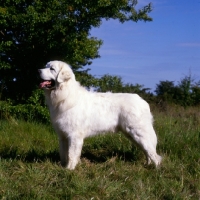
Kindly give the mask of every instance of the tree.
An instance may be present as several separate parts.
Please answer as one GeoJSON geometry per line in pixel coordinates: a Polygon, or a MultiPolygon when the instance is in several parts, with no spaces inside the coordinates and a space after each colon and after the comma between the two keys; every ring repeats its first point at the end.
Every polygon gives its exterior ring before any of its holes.
{"type": "Polygon", "coordinates": [[[192,97],[194,106],[195,105],[199,105],[200,103],[200,81],[199,81],[195,83],[194,83],[191,88],[192,92],[192,97]]]}
{"type": "Polygon", "coordinates": [[[107,74],[107,75],[102,76],[98,81],[98,87],[99,85],[98,90],[100,92],[111,92],[115,93],[121,91],[122,91],[123,85],[121,77],[116,76],[112,76],[107,74]]]}
{"type": "Polygon", "coordinates": [[[187,106],[194,105],[195,100],[194,97],[195,97],[194,92],[196,92],[196,95],[198,90],[193,86],[195,85],[197,86],[194,81],[195,81],[194,77],[193,79],[191,74],[190,74],[186,76],[179,81],[178,86],[179,90],[179,94],[176,97],[178,103],[186,107],[187,106]]]}
{"type": "Polygon", "coordinates": [[[168,102],[172,102],[176,104],[178,104],[185,107],[199,104],[200,100],[200,80],[199,82],[195,82],[195,79],[191,76],[193,75],[189,74],[181,79],[176,86],[173,81],[160,81],[159,85],[158,83],[155,91],[158,97],[163,100],[168,102]]]}
{"type": "MultiPolygon", "coordinates": [[[[153,94],[152,94],[149,92],[150,88],[144,88],[143,85],[135,84],[136,85],[130,84],[124,84],[121,77],[117,76],[112,76],[107,74],[98,79],[94,79],[96,80],[92,82],[89,83],[94,83],[90,85],[93,85],[95,89],[96,88],[98,92],[103,92],[122,93],[136,93],[143,97],[145,99],[149,101],[152,99],[153,94]]],[[[87,80],[92,80],[90,79],[89,79],[87,80]]]]}
{"type": "Polygon", "coordinates": [[[4,0],[0,2],[0,87],[3,98],[11,98],[20,101],[27,98],[31,93],[36,84],[37,69],[43,67],[45,63],[51,60],[57,59],[68,62],[73,68],[76,71],[86,65],[91,64],[92,59],[99,58],[98,50],[103,42],[95,37],[90,37],[90,31],[92,27],[99,27],[103,19],[118,19],[120,22],[131,21],[137,22],[139,20],[149,21],[153,20],[147,15],[151,10],[151,3],[137,11],[135,10],[136,0],[94,0],[90,1],[82,0],[31,0],[4,0]]]}
{"type": "Polygon", "coordinates": [[[160,81],[160,83],[158,84],[156,84],[156,88],[155,93],[156,93],[158,97],[162,98],[162,100],[167,101],[172,101],[172,100],[174,97],[175,92],[176,88],[176,86],[175,86],[173,81],[169,81],[167,80],[165,81],[160,81]]]}

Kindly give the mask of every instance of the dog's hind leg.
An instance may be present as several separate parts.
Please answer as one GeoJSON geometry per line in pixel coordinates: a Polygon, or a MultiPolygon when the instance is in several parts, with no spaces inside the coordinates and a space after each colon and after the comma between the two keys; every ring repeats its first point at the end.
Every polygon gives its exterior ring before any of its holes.
{"type": "Polygon", "coordinates": [[[152,160],[156,167],[160,165],[162,159],[161,156],[158,155],[156,151],[157,138],[153,129],[149,127],[150,129],[146,131],[144,128],[133,129],[129,128],[126,129],[126,133],[127,133],[129,138],[132,140],[142,149],[146,156],[147,162],[147,164],[150,164],[152,160]]]}

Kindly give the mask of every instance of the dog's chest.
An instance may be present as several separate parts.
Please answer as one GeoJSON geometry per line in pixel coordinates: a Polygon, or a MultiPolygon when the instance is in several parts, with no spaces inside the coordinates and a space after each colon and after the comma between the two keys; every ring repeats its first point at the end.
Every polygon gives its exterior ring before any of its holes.
{"type": "Polygon", "coordinates": [[[51,116],[51,120],[54,127],[57,132],[63,132],[67,133],[74,132],[78,129],[79,129],[81,123],[79,118],[78,120],[76,116],[73,112],[67,111],[64,112],[54,112],[50,113],[51,116]]]}

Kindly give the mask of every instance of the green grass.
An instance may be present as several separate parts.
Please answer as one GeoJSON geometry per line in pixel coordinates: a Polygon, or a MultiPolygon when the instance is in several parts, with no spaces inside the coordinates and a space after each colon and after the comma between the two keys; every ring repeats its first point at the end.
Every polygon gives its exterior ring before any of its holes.
{"type": "Polygon", "coordinates": [[[110,199],[150,199],[176,200],[181,199],[200,199],[200,108],[189,108],[185,110],[183,108],[169,107],[162,111],[157,108],[153,109],[154,116],[155,120],[154,124],[158,137],[158,153],[164,157],[161,168],[156,169],[152,166],[148,167],[144,167],[145,157],[142,152],[130,143],[122,134],[104,135],[86,139],[84,145],[82,153],[81,162],[73,172],[65,169],[60,166],[58,150],[58,144],[57,137],[52,128],[51,125],[47,125],[13,119],[3,120],[0,121],[0,199],[61,199],[86,200],[91,199],[95,200],[110,199]]]}

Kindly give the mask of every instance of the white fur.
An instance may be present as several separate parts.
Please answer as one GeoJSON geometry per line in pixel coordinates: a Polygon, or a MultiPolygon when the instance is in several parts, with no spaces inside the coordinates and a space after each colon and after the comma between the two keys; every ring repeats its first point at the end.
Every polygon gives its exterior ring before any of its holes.
{"type": "Polygon", "coordinates": [[[53,79],[56,83],[55,88],[51,89],[44,89],[45,93],[46,101],[50,111],[51,120],[54,128],[58,135],[59,139],[61,164],[69,169],[73,170],[79,161],[83,144],[84,138],[106,132],[114,132],[120,130],[132,141],[136,143],[144,152],[146,156],[148,165],[152,161],[157,167],[161,162],[161,157],[156,152],[157,138],[152,125],[152,117],[148,103],[136,94],[118,93],[102,93],[90,92],[81,86],[75,79],[75,77],[70,67],[66,63],[59,61],[52,61],[46,64],[46,68],[39,70],[41,78],[45,80],[53,79]]]}

